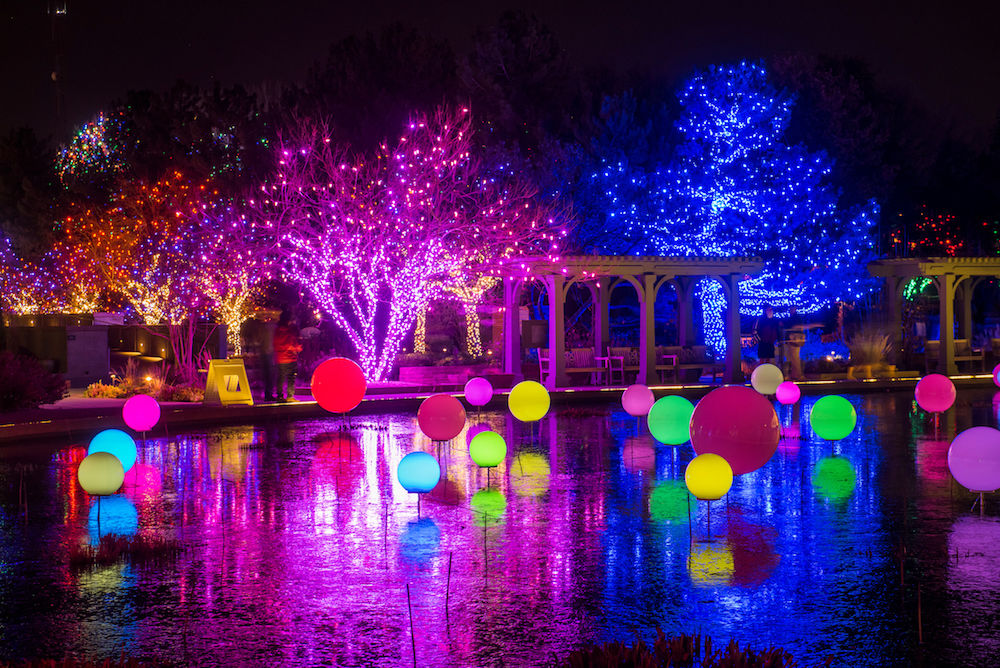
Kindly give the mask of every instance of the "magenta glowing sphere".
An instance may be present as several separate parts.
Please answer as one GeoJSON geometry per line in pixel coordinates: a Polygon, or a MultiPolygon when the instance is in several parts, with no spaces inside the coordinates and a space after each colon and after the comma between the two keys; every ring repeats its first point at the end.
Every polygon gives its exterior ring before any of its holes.
{"type": "Polygon", "coordinates": [[[730,465],[734,474],[740,475],[757,470],[769,461],[776,451],[781,435],[780,422],[771,402],[752,388],[732,385],[714,389],[697,403],[691,416],[690,425],[690,436],[694,452],[699,455],[710,453],[723,457],[730,465]]]}
{"type": "Polygon", "coordinates": [[[464,388],[464,394],[466,399],[470,405],[479,407],[484,406],[489,403],[493,396],[493,388],[491,383],[487,379],[480,377],[469,379],[464,388]]]}
{"type": "Polygon", "coordinates": [[[447,441],[456,437],[466,425],[466,412],[460,401],[456,398],[447,394],[436,394],[424,400],[419,407],[417,415],[418,424],[422,432],[430,439],[436,441],[447,441]]]}
{"type": "Polygon", "coordinates": [[[927,412],[938,413],[948,410],[954,403],[956,396],[956,389],[950,378],[941,374],[930,374],[925,376],[917,383],[915,391],[915,398],[918,405],[927,412]]]}
{"type": "Polygon", "coordinates": [[[143,394],[139,394],[128,399],[123,406],[122,412],[125,423],[134,431],[143,432],[151,430],[158,422],[161,412],[159,404],[153,397],[143,394]]]}
{"type": "Polygon", "coordinates": [[[801,396],[801,391],[797,384],[792,381],[785,381],[778,385],[776,392],[776,397],[779,402],[784,405],[789,405],[797,403],[801,396]]]}
{"type": "Polygon", "coordinates": [[[364,397],[367,389],[367,384],[362,370],[357,363],[350,359],[336,357],[325,360],[315,369],[311,381],[311,391],[320,406],[331,413],[346,413],[358,406],[364,397]]]}
{"type": "Polygon", "coordinates": [[[948,467],[954,477],[961,485],[974,492],[990,492],[1000,489],[1000,430],[991,427],[977,426],[963,431],[954,438],[948,450],[948,467]]]}
{"type": "Polygon", "coordinates": [[[646,386],[641,384],[633,384],[626,388],[623,393],[621,399],[623,408],[629,415],[637,417],[647,416],[655,401],[655,398],[652,391],[646,386]]]}
{"type": "Polygon", "coordinates": [[[996,386],[1000,387],[1000,363],[993,369],[993,379],[996,386]]]}

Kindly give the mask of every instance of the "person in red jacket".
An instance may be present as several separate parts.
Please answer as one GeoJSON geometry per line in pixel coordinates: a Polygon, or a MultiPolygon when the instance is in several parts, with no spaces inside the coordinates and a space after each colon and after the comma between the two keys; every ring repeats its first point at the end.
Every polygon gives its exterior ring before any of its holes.
{"type": "Polygon", "coordinates": [[[302,348],[297,327],[291,321],[291,313],[287,309],[282,311],[275,331],[273,340],[275,361],[278,368],[278,383],[277,392],[279,401],[290,402],[297,401],[294,396],[294,388],[298,355],[302,348]]]}

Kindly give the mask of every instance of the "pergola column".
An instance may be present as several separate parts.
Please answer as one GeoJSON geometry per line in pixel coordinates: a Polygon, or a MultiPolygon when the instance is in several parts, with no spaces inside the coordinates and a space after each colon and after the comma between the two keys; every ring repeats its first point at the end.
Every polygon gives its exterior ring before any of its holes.
{"type": "Polygon", "coordinates": [[[678,331],[678,344],[682,346],[693,345],[696,340],[694,334],[693,309],[693,295],[695,282],[692,278],[679,276],[674,280],[677,289],[678,319],[677,325],[678,331]]]}
{"type": "Polygon", "coordinates": [[[523,380],[521,342],[519,297],[520,293],[520,281],[510,277],[505,277],[503,283],[503,329],[504,351],[503,361],[505,374],[514,374],[515,382],[523,380]]]}
{"type": "Polygon", "coordinates": [[[940,351],[941,371],[948,375],[957,374],[957,369],[954,359],[954,299],[956,288],[956,278],[954,273],[946,273],[936,278],[939,298],[940,332],[940,351]]]}
{"type": "Polygon", "coordinates": [[[727,343],[726,362],[724,376],[724,381],[728,383],[739,382],[743,381],[741,363],[741,348],[740,343],[741,335],[740,304],[738,283],[742,276],[738,274],[730,274],[724,278],[723,283],[728,293],[728,304],[726,320],[726,337],[727,343]]]}
{"type": "Polygon", "coordinates": [[[972,299],[974,288],[973,280],[971,278],[960,281],[959,285],[959,291],[960,302],[958,315],[959,337],[971,341],[973,333],[972,322],[972,299]]]}
{"type": "Polygon", "coordinates": [[[902,296],[901,292],[908,279],[889,276],[885,283],[888,326],[891,338],[890,343],[892,350],[897,353],[900,349],[903,338],[902,329],[902,296]]]}
{"type": "Polygon", "coordinates": [[[612,287],[612,279],[608,277],[598,281],[591,282],[589,286],[591,290],[594,319],[594,344],[595,356],[602,356],[606,354],[609,343],[609,310],[610,294],[612,287]]]}
{"type": "Polygon", "coordinates": [[[636,278],[641,281],[641,290],[639,295],[640,329],[639,371],[636,382],[651,385],[658,383],[656,369],[654,326],[654,311],[656,292],[656,275],[647,274],[636,278]]]}
{"type": "Polygon", "coordinates": [[[550,389],[568,385],[569,380],[565,370],[565,325],[564,321],[565,279],[560,275],[548,275],[545,280],[548,294],[549,310],[548,330],[549,346],[549,366],[550,372],[546,380],[546,385],[550,389]]]}

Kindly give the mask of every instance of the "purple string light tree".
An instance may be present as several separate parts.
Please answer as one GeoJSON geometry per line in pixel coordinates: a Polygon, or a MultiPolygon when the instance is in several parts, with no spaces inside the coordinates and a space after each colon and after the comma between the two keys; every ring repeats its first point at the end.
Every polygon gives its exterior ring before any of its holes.
{"type": "Polygon", "coordinates": [[[472,122],[468,110],[439,109],[433,117],[413,119],[394,146],[384,142],[373,156],[352,156],[332,143],[323,127],[303,121],[298,124],[296,140],[282,140],[279,171],[271,183],[262,187],[260,212],[267,224],[289,229],[281,246],[285,271],[353,342],[358,361],[370,382],[387,379],[407,333],[415,326],[418,316],[445,285],[474,282],[483,276],[498,274],[499,261],[519,255],[554,255],[566,230],[560,225],[562,215],[533,203],[534,190],[522,183],[486,173],[472,155],[472,122]]]}

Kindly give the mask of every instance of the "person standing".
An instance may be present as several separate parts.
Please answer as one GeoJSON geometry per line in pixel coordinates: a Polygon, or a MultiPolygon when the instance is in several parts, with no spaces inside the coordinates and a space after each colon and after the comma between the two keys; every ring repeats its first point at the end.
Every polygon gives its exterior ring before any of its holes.
{"type": "Polygon", "coordinates": [[[755,331],[758,341],[757,350],[759,363],[774,363],[776,358],[775,351],[775,345],[779,338],[780,332],[780,323],[774,316],[774,312],[772,307],[766,306],[764,310],[764,316],[758,320],[755,326],[755,331]]]}
{"type": "Polygon", "coordinates": [[[281,314],[274,335],[274,352],[278,370],[277,400],[287,402],[295,402],[294,391],[298,354],[302,349],[297,328],[291,320],[291,313],[286,308],[281,314]]]}

